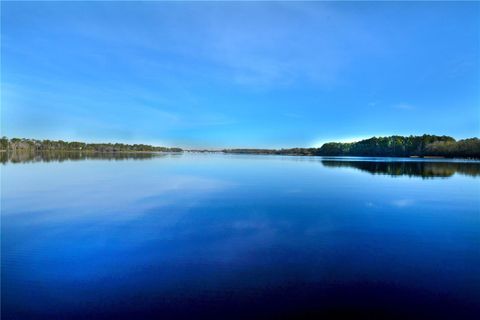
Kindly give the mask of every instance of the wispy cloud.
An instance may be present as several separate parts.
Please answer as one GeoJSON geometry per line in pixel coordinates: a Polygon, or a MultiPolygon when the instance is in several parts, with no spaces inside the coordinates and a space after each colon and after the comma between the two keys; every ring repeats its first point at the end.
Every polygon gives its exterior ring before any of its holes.
{"type": "MultiPolygon", "coordinates": [[[[143,17],[141,24],[137,22],[126,24],[122,18],[129,19],[129,15],[121,16],[105,25],[102,18],[94,15],[84,20],[63,21],[64,26],[83,38],[109,45],[102,47],[102,51],[112,58],[120,54],[115,50],[118,46],[122,47],[121,55],[135,53],[135,59],[124,60],[125,63],[134,65],[138,68],[145,64],[156,64],[163,69],[173,67],[181,71],[186,66],[198,69],[198,63],[191,64],[192,60],[209,66],[209,76],[229,81],[239,85],[256,87],[261,86],[274,87],[292,84],[299,80],[308,81],[323,86],[331,86],[341,80],[342,71],[350,64],[349,47],[354,45],[357,51],[369,52],[378,48],[379,38],[374,36],[358,19],[327,4],[317,4],[313,6],[271,3],[265,4],[250,3],[245,5],[231,4],[227,5],[183,6],[172,4],[152,4],[131,8],[143,17]],[[159,62],[159,56],[175,57],[174,65],[159,62]],[[331,21],[335,21],[335,33],[330,32],[331,21]],[[315,33],[305,32],[305,30],[315,30],[315,33]],[[150,24],[153,28],[144,28],[150,24]],[[362,45],[369,42],[369,46],[362,45]]],[[[105,54],[87,52],[80,53],[84,56],[93,54],[101,59],[105,59],[105,54]]]]}
{"type": "Polygon", "coordinates": [[[396,206],[397,207],[401,207],[399,208],[411,206],[414,204],[414,200],[412,199],[400,199],[392,201],[392,205],[396,206]]]}
{"type": "Polygon", "coordinates": [[[405,103],[401,103],[393,105],[394,110],[395,109],[402,110],[414,110],[415,108],[415,106],[411,104],[405,103]]]}
{"type": "Polygon", "coordinates": [[[312,147],[320,147],[325,143],[332,142],[349,143],[356,142],[367,139],[371,138],[374,135],[370,135],[368,136],[361,136],[347,137],[339,138],[323,139],[316,141],[313,144],[312,142],[312,147]]]}

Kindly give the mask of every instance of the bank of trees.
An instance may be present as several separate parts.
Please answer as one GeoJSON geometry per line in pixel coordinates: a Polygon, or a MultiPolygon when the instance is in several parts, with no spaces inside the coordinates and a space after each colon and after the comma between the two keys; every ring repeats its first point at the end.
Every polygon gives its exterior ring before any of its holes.
{"type": "Polygon", "coordinates": [[[23,139],[15,138],[9,139],[3,136],[0,140],[0,150],[13,151],[77,151],[100,152],[181,152],[183,149],[177,148],[160,147],[142,144],[103,143],[68,142],[60,140],[49,140],[23,139]]]}
{"type": "Polygon", "coordinates": [[[271,149],[229,149],[223,151],[228,153],[294,155],[338,156],[366,156],[389,157],[408,157],[415,156],[422,157],[429,156],[469,158],[480,158],[480,140],[477,138],[466,139],[457,141],[453,138],[448,136],[423,135],[421,136],[402,136],[374,137],[357,142],[349,143],[340,143],[336,142],[326,143],[319,148],[300,148],[275,150],[271,149]]]}
{"type": "Polygon", "coordinates": [[[425,153],[434,156],[459,157],[476,158],[480,158],[480,139],[476,138],[472,138],[451,142],[445,142],[439,141],[429,144],[426,148],[425,153]]]}
{"type": "MultiPolygon", "coordinates": [[[[453,138],[448,136],[423,135],[421,136],[402,136],[374,137],[357,142],[349,143],[339,143],[335,142],[327,143],[318,148],[264,149],[227,149],[222,151],[226,153],[255,154],[294,155],[315,156],[367,156],[390,157],[433,156],[453,158],[480,158],[480,139],[472,138],[457,141],[453,138]]],[[[142,144],[101,143],[68,142],[60,140],[55,141],[51,140],[22,139],[16,138],[9,139],[3,136],[0,140],[0,150],[15,151],[85,151],[110,153],[115,152],[180,152],[184,150],[177,148],[160,147],[142,144]]]]}
{"type": "Polygon", "coordinates": [[[453,146],[457,144],[454,138],[447,136],[423,135],[421,136],[400,136],[378,137],[374,137],[357,142],[351,143],[325,143],[318,151],[318,155],[339,156],[389,156],[393,157],[412,156],[427,156],[431,155],[448,156],[445,154],[432,154],[430,150],[430,145],[439,143],[453,146]]]}

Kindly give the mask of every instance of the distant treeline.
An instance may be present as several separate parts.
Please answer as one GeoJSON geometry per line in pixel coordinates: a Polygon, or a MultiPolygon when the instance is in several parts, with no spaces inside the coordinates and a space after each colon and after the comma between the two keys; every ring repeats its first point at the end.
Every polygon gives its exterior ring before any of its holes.
{"type": "Polygon", "coordinates": [[[244,154],[251,154],[272,155],[287,155],[308,156],[312,156],[319,155],[318,151],[321,148],[292,148],[288,149],[225,149],[221,151],[225,153],[244,154]]]}
{"type": "Polygon", "coordinates": [[[456,141],[453,137],[446,136],[425,135],[419,136],[407,136],[374,137],[357,142],[349,143],[340,143],[332,142],[323,144],[320,148],[304,148],[282,149],[278,150],[270,149],[227,149],[222,151],[228,153],[294,155],[327,156],[367,156],[390,157],[409,157],[413,156],[424,157],[431,156],[451,158],[480,158],[480,139],[476,138],[465,139],[456,141]]]}
{"type": "MultiPolygon", "coordinates": [[[[365,156],[388,157],[410,157],[414,156],[423,157],[470,158],[480,158],[480,139],[472,138],[457,141],[453,138],[448,136],[425,135],[419,136],[402,136],[376,137],[351,143],[338,143],[334,142],[326,143],[319,148],[297,148],[274,150],[276,149],[226,149],[221,151],[226,153],[249,154],[299,155],[310,156],[365,156]]],[[[24,151],[73,151],[110,153],[119,152],[183,152],[181,148],[160,147],[142,144],[102,143],[67,142],[60,140],[56,141],[50,140],[23,139],[15,138],[9,139],[3,136],[0,140],[0,150],[17,152],[24,151]]]]}
{"type": "Polygon", "coordinates": [[[74,151],[97,152],[104,152],[108,153],[117,152],[181,152],[182,148],[174,148],[151,146],[152,145],[137,144],[129,145],[131,144],[113,143],[95,143],[73,142],[68,142],[60,140],[55,141],[51,140],[22,139],[18,138],[9,139],[3,136],[0,140],[0,150],[11,151],[74,151]]]}

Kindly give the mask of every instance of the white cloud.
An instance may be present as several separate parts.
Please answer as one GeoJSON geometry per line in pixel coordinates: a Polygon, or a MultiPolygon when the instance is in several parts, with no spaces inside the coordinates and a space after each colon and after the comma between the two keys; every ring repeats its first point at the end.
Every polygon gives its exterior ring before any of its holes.
{"type": "Polygon", "coordinates": [[[393,106],[393,108],[403,110],[412,110],[416,108],[413,105],[405,103],[399,103],[401,104],[397,104],[393,106]]]}
{"type": "Polygon", "coordinates": [[[397,207],[406,207],[410,206],[414,204],[414,200],[410,199],[400,199],[392,201],[392,205],[396,206],[397,207]]]}
{"type": "MultiPolygon", "coordinates": [[[[368,139],[374,136],[373,135],[370,135],[366,136],[357,136],[338,138],[330,138],[318,140],[313,143],[312,142],[312,147],[320,147],[325,143],[332,142],[349,143],[356,142],[367,139],[368,139]]],[[[378,135],[381,136],[383,135],[378,135]]]]}

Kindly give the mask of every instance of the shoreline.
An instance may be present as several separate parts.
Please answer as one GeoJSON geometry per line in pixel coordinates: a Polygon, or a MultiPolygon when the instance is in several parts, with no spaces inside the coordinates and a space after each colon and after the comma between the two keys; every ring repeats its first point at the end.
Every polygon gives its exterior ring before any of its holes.
{"type": "Polygon", "coordinates": [[[480,158],[470,157],[456,157],[434,156],[425,155],[423,156],[396,156],[390,155],[386,156],[378,155],[323,155],[305,154],[281,153],[237,152],[233,152],[222,150],[193,150],[171,151],[121,151],[123,150],[115,151],[83,150],[60,150],[56,149],[38,150],[18,149],[20,150],[0,150],[0,154],[33,154],[51,153],[86,154],[106,155],[125,154],[182,154],[186,153],[205,154],[243,155],[256,156],[266,156],[309,157],[313,157],[335,159],[358,159],[358,161],[368,161],[368,159],[393,159],[397,160],[402,159],[406,161],[411,160],[445,160],[452,161],[452,160],[480,162],[480,158]]]}
{"type": "Polygon", "coordinates": [[[397,158],[450,159],[480,159],[480,139],[476,137],[458,140],[448,136],[431,135],[426,134],[415,136],[400,136],[396,135],[371,138],[349,143],[333,142],[324,143],[321,147],[300,147],[276,149],[260,148],[216,148],[212,150],[206,149],[185,149],[177,147],[168,147],[143,144],[107,143],[90,143],[73,141],[28,139],[24,138],[13,138],[1,137],[0,142],[1,153],[16,152],[71,152],[92,154],[97,153],[114,153],[118,154],[125,153],[137,154],[146,153],[213,153],[236,154],[263,155],[306,156],[343,156],[397,158]]]}

